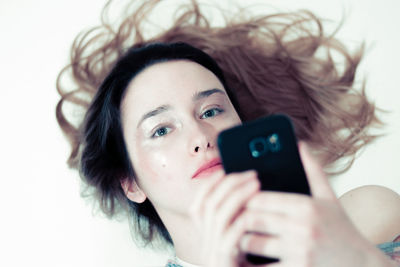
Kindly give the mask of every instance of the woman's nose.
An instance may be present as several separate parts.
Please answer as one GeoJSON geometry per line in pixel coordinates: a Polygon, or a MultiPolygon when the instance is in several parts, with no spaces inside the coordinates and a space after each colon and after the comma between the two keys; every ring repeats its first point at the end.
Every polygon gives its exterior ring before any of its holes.
{"type": "Polygon", "coordinates": [[[196,146],[194,150],[195,153],[199,152],[200,149],[205,149],[205,150],[209,148],[210,147],[211,147],[210,143],[208,142],[207,141],[207,146],[201,147],[200,146],[196,146]]]}
{"type": "Polygon", "coordinates": [[[211,126],[205,125],[201,125],[201,124],[194,127],[193,127],[191,136],[190,140],[189,149],[192,154],[196,154],[207,151],[209,149],[210,149],[214,148],[214,144],[215,134],[211,126]]]}

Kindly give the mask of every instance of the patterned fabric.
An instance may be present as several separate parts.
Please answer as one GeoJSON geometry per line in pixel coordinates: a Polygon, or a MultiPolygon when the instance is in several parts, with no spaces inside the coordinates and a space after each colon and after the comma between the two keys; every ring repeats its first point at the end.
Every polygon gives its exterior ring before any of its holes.
{"type": "MultiPolygon", "coordinates": [[[[400,235],[392,242],[388,242],[380,244],[377,247],[389,257],[397,263],[399,267],[400,267],[400,235]]],[[[169,260],[166,265],[165,267],[185,267],[178,264],[174,261],[173,260],[169,260]]]]}
{"type": "Polygon", "coordinates": [[[379,250],[380,249],[388,256],[393,260],[398,263],[399,267],[400,265],[400,234],[393,242],[389,242],[378,245],[379,250]]]}
{"type": "Polygon", "coordinates": [[[169,260],[166,265],[165,267],[184,267],[180,265],[178,265],[178,264],[171,260],[169,260]]]}

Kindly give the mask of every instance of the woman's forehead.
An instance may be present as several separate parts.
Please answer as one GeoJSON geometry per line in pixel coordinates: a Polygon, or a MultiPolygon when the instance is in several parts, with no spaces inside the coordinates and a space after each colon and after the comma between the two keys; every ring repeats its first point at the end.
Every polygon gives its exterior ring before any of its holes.
{"type": "Polygon", "coordinates": [[[205,90],[218,89],[226,92],[222,84],[214,73],[197,63],[186,60],[175,60],[173,61],[161,62],[148,67],[136,76],[129,84],[124,98],[121,104],[122,115],[127,114],[134,120],[138,120],[142,113],[156,108],[162,106],[178,104],[183,104],[182,102],[191,101],[196,94],[205,90]]]}
{"type": "Polygon", "coordinates": [[[151,65],[138,74],[129,84],[128,89],[131,87],[146,87],[146,91],[152,86],[156,87],[155,89],[162,87],[161,85],[172,85],[173,88],[183,84],[189,87],[196,86],[197,84],[204,85],[211,83],[215,84],[216,82],[220,84],[220,82],[216,75],[209,70],[198,63],[187,60],[174,60],[172,61],[162,62],[151,65]]]}
{"type": "Polygon", "coordinates": [[[169,104],[168,102],[188,99],[197,93],[203,90],[217,88],[225,91],[222,84],[216,76],[209,70],[197,63],[186,60],[177,60],[158,63],[148,67],[136,76],[128,85],[127,92],[122,102],[121,106],[122,110],[136,108],[144,109],[162,105],[169,104]]]}

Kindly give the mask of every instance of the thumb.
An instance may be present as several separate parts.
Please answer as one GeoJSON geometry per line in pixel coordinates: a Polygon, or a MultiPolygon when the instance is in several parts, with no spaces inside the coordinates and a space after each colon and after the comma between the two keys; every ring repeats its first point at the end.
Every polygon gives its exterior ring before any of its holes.
{"type": "Polygon", "coordinates": [[[318,162],[313,156],[308,145],[304,142],[300,141],[298,145],[301,159],[311,190],[313,196],[317,198],[332,199],[337,199],[329,183],[325,173],[322,167],[318,162]]]}

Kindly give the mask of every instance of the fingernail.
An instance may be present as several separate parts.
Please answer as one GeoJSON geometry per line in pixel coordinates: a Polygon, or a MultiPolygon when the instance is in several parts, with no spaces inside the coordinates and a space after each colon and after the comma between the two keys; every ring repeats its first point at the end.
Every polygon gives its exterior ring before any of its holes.
{"type": "Polygon", "coordinates": [[[247,170],[246,172],[245,170],[246,177],[251,178],[256,178],[257,174],[258,173],[254,170],[247,170]]]}
{"type": "Polygon", "coordinates": [[[240,241],[240,247],[242,250],[246,250],[249,242],[249,240],[248,236],[243,236],[240,241]]]}
{"type": "Polygon", "coordinates": [[[245,187],[244,190],[251,192],[257,190],[258,190],[259,186],[259,184],[258,179],[252,179],[247,181],[246,180],[244,187],[245,187]]]}

